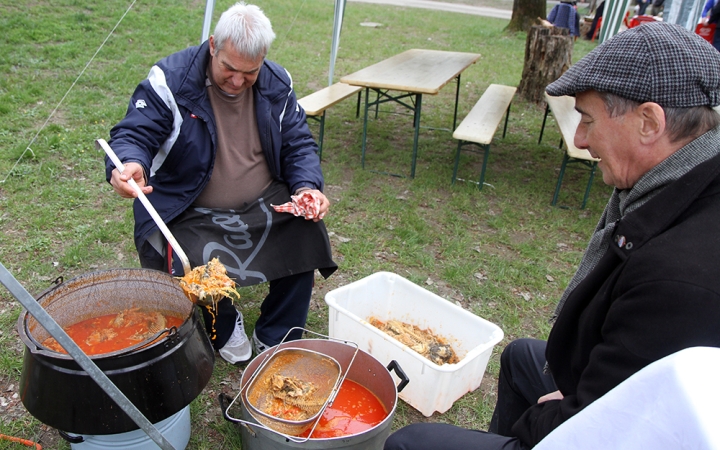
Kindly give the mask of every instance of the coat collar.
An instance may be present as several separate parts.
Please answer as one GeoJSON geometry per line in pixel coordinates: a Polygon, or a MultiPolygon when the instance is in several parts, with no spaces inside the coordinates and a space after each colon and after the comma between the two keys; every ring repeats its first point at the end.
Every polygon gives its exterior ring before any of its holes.
{"type": "Polygon", "coordinates": [[[620,254],[626,255],[640,248],[649,240],[663,232],[691,206],[708,186],[720,177],[720,154],[695,167],[686,174],[668,186],[641,207],[623,217],[618,223],[610,247],[619,250],[620,254]]]}

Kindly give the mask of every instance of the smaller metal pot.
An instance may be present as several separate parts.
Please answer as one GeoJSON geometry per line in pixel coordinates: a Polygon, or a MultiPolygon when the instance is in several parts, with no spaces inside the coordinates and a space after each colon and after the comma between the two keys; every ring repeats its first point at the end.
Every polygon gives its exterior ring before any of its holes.
{"type": "Polygon", "coordinates": [[[231,398],[221,395],[220,402],[224,417],[229,421],[241,424],[243,450],[322,449],[353,450],[381,450],[390,433],[399,393],[409,381],[404,373],[394,360],[387,368],[371,355],[352,346],[337,341],[322,339],[304,339],[284,343],[266,350],[250,362],[243,373],[240,384],[244,387],[262,363],[278,348],[292,347],[309,349],[336,359],[341,365],[343,372],[347,371],[346,378],[356,382],[372,392],[380,401],[388,412],[387,417],[375,427],[358,434],[340,437],[317,439],[313,438],[303,442],[294,442],[271,430],[251,424],[257,423],[242,402],[231,402],[231,398]],[[228,412],[233,404],[241,408],[241,420],[233,419],[228,412]],[[402,381],[397,386],[389,370],[394,370],[402,381]]]}

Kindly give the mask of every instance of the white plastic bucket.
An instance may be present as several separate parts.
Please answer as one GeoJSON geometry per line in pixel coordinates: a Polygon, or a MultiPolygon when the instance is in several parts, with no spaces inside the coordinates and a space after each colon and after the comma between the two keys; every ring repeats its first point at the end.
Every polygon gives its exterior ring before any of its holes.
{"type": "MultiPolygon", "coordinates": [[[[154,450],[159,449],[158,445],[141,429],[128,432],[106,435],[78,435],[83,437],[84,442],[71,444],[71,450],[108,450],[112,449],[133,450],[154,450]]],[[[155,424],[158,430],[173,446],[177,450],[185,449],[189,442],[191,430],[190,417],[190,404],[177,413],[155,424]]]]}
{"type": "Polygon", "coordinates": [[[348,340],[357,343],[360,349],[370,354],[385,365],[394,360],[398,362],[411,382],[398,396],[428,418],[435,412],[443,413],[450,409],[456,400],[479,387],[494,347],[503,337],[503,331],[496,325],[413,283],[399,275],[387,272],[379,272],[326,293],[325,300],[329,307],[329,334],[332,338],[348,340]],[[449,341],[461,359],[457,364],[437,365],[368,323],[371,316],[383,321],[394,319],[432,330],[449,341]]]}

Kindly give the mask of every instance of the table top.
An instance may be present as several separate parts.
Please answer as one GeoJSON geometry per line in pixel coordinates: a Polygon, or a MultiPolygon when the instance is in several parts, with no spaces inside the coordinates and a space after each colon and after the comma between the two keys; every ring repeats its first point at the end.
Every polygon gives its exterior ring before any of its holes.
{"type": "Polygon", "coordinates": [[[411,49],[351,74],[342,77],[340,81],[352,85],[417,93],[437,94],[442,87],[480,58],[480,54],[471,53],[416,49],[411,49]]]}

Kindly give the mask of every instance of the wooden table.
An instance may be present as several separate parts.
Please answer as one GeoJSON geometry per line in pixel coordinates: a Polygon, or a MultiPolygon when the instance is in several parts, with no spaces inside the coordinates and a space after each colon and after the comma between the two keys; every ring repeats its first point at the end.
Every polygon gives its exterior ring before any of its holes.
{"type": "Polygon", "coordinates": [[[377,112],[377,105],[388,102],[395,102],[414,112],[414,137],[412,155],[411,178],[415,176],[418,136],[420,126],[422,99],[423,94],[435,95],[451,80],[456,79],[457,83],[452,131],[456,125],[461,73],[480,58],[480,54],[418,49],[411,49],[349,75],[342,77],[340,81],[347,84],[366,87],[362,145],[362,165],[364,169],[366,148],[368,112],[370,107],[375,106],[377,112]],[[376,99],[371,101],[368,94],[371,89],[377,93],[376,99]],[[410,102],[402,101],[410,97],[410,102]],[[390,91],[400,92],[395,94],[390,91]]]}

